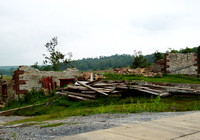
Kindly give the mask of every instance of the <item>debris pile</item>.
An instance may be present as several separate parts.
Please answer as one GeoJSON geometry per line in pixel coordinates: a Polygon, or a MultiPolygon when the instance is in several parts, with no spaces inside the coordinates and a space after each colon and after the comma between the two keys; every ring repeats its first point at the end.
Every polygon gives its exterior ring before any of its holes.
{"type": "Polygon", "coordinates": [[[99,79],[103,79],[103,75],[95,74],[92,72],[84,72],[82,75],[82,78],[83,76],[84,80],[89,81],[91,81],[99,79]]]}
{"type": "Polygon", "coordinates": [[[134,69],[128,68],[122,68],[120,69],[114,69],[116,73],[121,74],[129,74],[142,75],[146,77],[153,77],[159,75],[157,76],[162,76],[162,73],[160,72],[157,73],[153,72],[148,68],[138,68],[134,69]]]}
{"type": "Polygon", "coordinates": [[[134,81],[130,82],[130,80],[128,83],[124,81],[106,81],[96,80],[91,82],[83,81],[79,81],[74,85],[68,85],[68,87],[60,88],[58,88],[56,94],[63,96],[66,96],[73,99],[80,100],[94,100],[96,97],[101,96],[119,96],[123,95],[126,96],[130,90],[134,92],[131,93],[144,93],[153,95],[157,96],[160,95],[160,97],[165,97],[174,94],[199,94],[200,96],[200,90],[193,89],[189,88],[182,88],[165,86],[153,85],[145,83],[146,84],[141,85],[137,85],[134,81]]]}

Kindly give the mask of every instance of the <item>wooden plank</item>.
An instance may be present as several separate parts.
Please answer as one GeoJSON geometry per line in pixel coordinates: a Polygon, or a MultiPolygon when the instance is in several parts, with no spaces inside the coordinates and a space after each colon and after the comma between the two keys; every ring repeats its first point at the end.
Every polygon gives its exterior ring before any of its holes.
{"type": "Polygon", "coordinates": [[[149,93],[155,95],[160,95],[156,92],[150,91],[139,88],[133,88],[136,90],[141,91],[147,93],[149,93]]]}
{"type": "Polygon", "coordinates": [[[182,90],[195,91],[200,92],[200,90],[193,89],[189,88],[185,88],[175,87],[164,86],[154,85],[144,85],[142,86],[153,87],[161,88],[170,89],[177,89],[182,90]]]}
{"type": "Polygon", "coordinates": [[[185,88],[173,87],[165,86],[151,85],[143,85],[145,86],[157,88],[162,88],[166,90],[167,92],[174,93],[179,93],[182,94],[180,93],[187,94],[200,94],[200,90],[185,88]]]}
{"type": "Polygon", "coordinates": [[[138,86],[130,86],[133,88],[139,88],[144,89],[155,92],[160,93],[164,92],[165,91],[161,90],[152,89],[148,87],[138,86]]]}
{"type": "Polygon", "coordinates": [[[172,93],[183,94],[194,94],[195,96],[195,94],[199,95],[200,93],[200,91],[194,91],[196,90],[192,91],[185,90],[175,89],[167,89],[165,90],[172,93]]]}
{"type": "Polygon", "coordinates": [[[97,89],[85,84],[78,81],[77,82],[77,83],[83,86],[88,88],[89,89],[96,91],[96,92],[106,96],[108,96],[108,94],[98,90],[99,89],[97,89]]]}
{"type": "Polygon", "coordinates": [[[97,82],[101,81],[103,79],[99,79],[86,83],[87,85],[91,85],[96,83],[97,82]]]}
{"type": "Polygon", "coordinates": [[[80,91],[87,90],[88,90],[88,88],[81,86],[75,86],[69,85],[67,89],[78,90],[82,90],[80,91]]]}
{"type": "Polygon", "coordinates": [[[81,91],[82,94],[95,94],[97,92],[95,91],[81,91]]]}
{"type": "Polygon", "coordinates": [[[89,99],[83,97],[72,95],[68,95],[68,97],[76,99],[85,101],[89,99]]]}
{"type": "Polygon", "coordinates": [[[161,92],[160,97],[166,97],[172,95],[172,93],[166,92],[162,93],[161,92]]]}
{"type": "Polygon", "coordinates": [[[66,92],[63,93],[67,93],[69,95],[82,96],[80,97],[93,98],[93,99],[97,96],[95,95],[91,95],[83,94],[75,92],[64,91],[66,92]]]}

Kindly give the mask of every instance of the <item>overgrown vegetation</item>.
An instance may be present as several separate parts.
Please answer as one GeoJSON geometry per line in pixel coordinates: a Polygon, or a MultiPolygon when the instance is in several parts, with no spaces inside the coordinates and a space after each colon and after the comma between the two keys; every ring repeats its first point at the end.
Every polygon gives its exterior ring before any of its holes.
{"type": "Polygon", "coordinates": [[[54,92],[50,94],[47,96],[44,95],[43,91],[36,91],[33,89],[32,91],[28,92],[27,91],[24,97],[25,98],[18,98],[18,100],[13,100],[7,103],[5,107],[1,109],[0,110],[6,110],[19,107],[25,106],[33,104],[37,104],[49,101],[50,99],[54,97],[54,92]]]}
{"type": "Polygon", "coordinates": [[[14,124],[19,123],[25,123],[35,121],[39,122],[41,121],[66,118],[71,116],[84,115],[82,116],[94,114],[113,113],[129,113],[152,112],[156,112],[179,111],[183,111],[200,110],[200,96],[189,96],[183,95],[185,96],[176,95],[171,97],[165,98],[160,98],[160,96],[153,96],[147,95],[145,96],[133,91],[129,91],[127,88],[127,94],[122,97],[106,97],[108,98],[100,97],[94,101],[82,101],[78,102],[76,101],[72,101],[65,97],[59,98],[55,103],[50,106],[43,107],[43,106],[39,107],[42,109],[34,108],[17,111],[13,114],[18,115],[36,116],[22,120],[7,123],[6,125],[14,124]]]}
{"type": "Polygon", "coordinates": [[[143,56],[141,51],[136,51],[135,49],[134,54],[135,58],[134,59],[131,66],[133,68],[144,68],[148,66],[149,66],[149,62],[148,64],[147,59],[143,56]]]}
{"type": "Polygon", "coordinates": [[[156,51],[153,55],[154,63],[159,60],[163,59],[164,55],[164,54],[158,51],[156,51]]]}
{"type": "MultiPolygon", "coordinates": [[[[43,66],[44,70],[51,70],[51,69],[55,71],[60,70],[61,63],[66,69],[66,65],[69,64],[70,64],[72,55],[72,54],[70,51],[67,55],[69,56],[67,58],[66,55],[56,49],[56,47],[58,44],[58,42],[57,37],[53,37],[50,41],[45,44],[45,48],[46,46],[48,53],[49,51],[49,55],[43,54],[43,55],[45,58],[46,59],[42,62],[45,64],[49,64],[51,65],[43,66]]],[[[31,66],[34,68],[40,69],[39,65],[38,67],[38,62],[31,66]]]]}

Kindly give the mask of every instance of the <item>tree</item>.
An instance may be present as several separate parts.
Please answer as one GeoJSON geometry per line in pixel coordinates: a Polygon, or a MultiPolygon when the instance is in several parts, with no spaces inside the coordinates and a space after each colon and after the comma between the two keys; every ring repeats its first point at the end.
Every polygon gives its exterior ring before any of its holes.
{"type": "Polygon", "coordinates": [[[53,37],[51,41],[46,43],[45,46],[46,47],[48,52],[49,52],[49,56],[48,56],[45,54],[42,55],[45,57],[44,64],[48,64],[48,63],[52,65],[52,69],[55,71],[59,70],[59,67],[61,63],[68,64],[71,62],[72,53],[70,51],[68,54],[68,58],[65,58],[66,55],[57,50],[56,49],[57,43],[58,45],[57,37],[53,37]]]}
{"type": "Polygon", "coordinates": [[[153,54],[154,63],[159,60],[163,59],[163,54],[161,52],[157,51],[153,54]]]}
{"type": "Polygon", "coordinates": [[[38,62],[36,62],[32,65],[31,66],[32,68],[39,69],[38,62]]]}
{"type": "Polygon", "coordinates": [[[178,50],[173,49],[171,48],[167,48],[169,49],[165,52],[168,53],[178,53],[178,50]]]}
{"type": "Polygon", "coordinates": [[[134,68],[144,68],[148,66],[147,59],[143,56],[141,51],[138,51],[138,53],[135,49],[134,54],[135,57],[131,67],[134,68]]]}
{"type": "Polygon", "coordinates": [[[189,53],[193,52],[191,48],[186,47],[185,49],[181,49],[180,52],[183,53],[189,53]]]}

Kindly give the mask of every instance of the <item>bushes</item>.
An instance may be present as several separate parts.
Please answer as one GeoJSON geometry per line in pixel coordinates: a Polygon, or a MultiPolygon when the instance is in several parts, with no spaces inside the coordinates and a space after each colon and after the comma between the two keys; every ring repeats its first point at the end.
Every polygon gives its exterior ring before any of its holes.
{"type": "Polygon", "coordinates": [[[39,101],[41,99],[47,98],[46,97],[43,92],[44,91],[37,91],[33,89],[32,91],[26,92],[24,99],[24,103],[29,104],[39,101]]]}
{"type": "Polygon", "coordinates": [[[0,109],[2,110],[6,110],[8,109],[15,108],[28,105],[32,104],[39,103],[43,102],[53,95],[54,92],[48,96],[45,96],[43,92],[44,91],[37,91],[33,89],[33,90],[30,91],[25,93],[25,96],[23,98],[19,98],[16,100],[9,101],[4,108],[0,109]]]}

